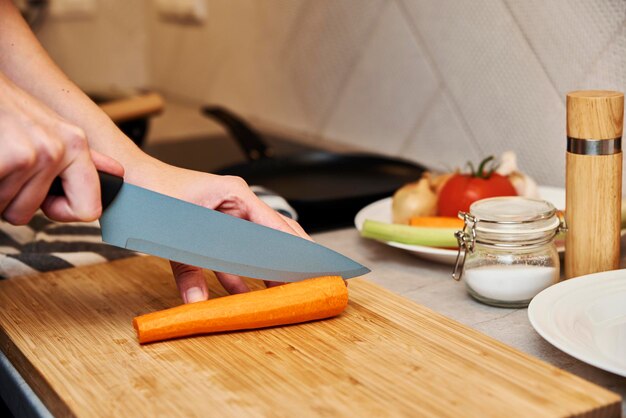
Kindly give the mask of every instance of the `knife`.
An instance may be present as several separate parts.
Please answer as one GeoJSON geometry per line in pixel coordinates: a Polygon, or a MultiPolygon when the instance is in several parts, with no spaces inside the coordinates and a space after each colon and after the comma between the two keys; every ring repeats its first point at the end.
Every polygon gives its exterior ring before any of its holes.
{"type": "MultiPolygon", "coordinates": [[[[345,279],[369,273],[369,269],[345,256],[325,247],[302,238],[155,192],[124,182],[122,178],[107,173],[99,172],[103,211],[100,221],[103,241],[112,245],[157,256],[179,262],[218,271],[259,279],[286,282],[300,281],[309,278],[330,275],[339,275],[345,279]]],[[[64,195],[61,179],[56,177],[48,194],[58,196],[64,195]]]]}

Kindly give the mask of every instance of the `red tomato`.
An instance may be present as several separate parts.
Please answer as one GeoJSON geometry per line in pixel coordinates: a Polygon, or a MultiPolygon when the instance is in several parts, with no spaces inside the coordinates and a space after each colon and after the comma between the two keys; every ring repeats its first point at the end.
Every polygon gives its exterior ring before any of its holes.
{"type": "Polygon", "coordinates": [[[469,212],[469,208],[472,203],[478,200],[491,197],[506,196],[516,196],[517,192],[507,177],[492,172],[488,178],[483,178],[477,177],[472,174],[455,174],[446,182],[441,191],[438,200],[438,215],[456,217],[459,211],[469,212]]]}

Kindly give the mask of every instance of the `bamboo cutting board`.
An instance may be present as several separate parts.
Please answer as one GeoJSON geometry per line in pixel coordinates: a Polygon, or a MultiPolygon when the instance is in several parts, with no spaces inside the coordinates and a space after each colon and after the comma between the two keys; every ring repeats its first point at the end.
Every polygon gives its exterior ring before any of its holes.
{"type": "MultiPolygon", "coordinates": [[[[3,351],[55,416],[105,417],[116,416],[269,416],[273,417],[340,416],[455,416],[531,417],[550,416],[610,417],[620,415],[620,398],[613,393],[531,357],[359,278],[350,280],[350,305],[344,313],[336,318],[301,325],[182,339],[143,346],[138,345],[131,322],[134,316],[180,304],[168,263],[155,258],[139,257],[116,262],[8,280],[0,283],[0,343],[3,351]]],[[[214,279],[210,279],[213,296],[224,293],[214,279]]]]}

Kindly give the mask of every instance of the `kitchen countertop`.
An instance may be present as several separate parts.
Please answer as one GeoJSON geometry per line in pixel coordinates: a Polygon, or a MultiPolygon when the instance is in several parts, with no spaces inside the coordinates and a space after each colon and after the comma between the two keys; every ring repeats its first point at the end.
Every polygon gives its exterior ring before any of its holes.
{"type": "MultiPolygon", "coordinates": [[[[321,244],[337,250],[370,268],[372,272],[367,275],[367,279],[411,300],[434,310],[509,345],[615,392],[626,400],[626,378],[602,370],[582,362],[562,352],[544,340],[532,327],[527,316],[527,309],[509,309],[492,307],[480,303],[471,298],[467,292],[463,283],[454,281],[451,277],[452,266],[444,265],[421,259],[400,249],[393,248],[377,242],[361,238],[354,227],[314,235],[314,239],[321,244]]],[[[626,416],[626,402],[622,400],[622,415],[626,416]]],[[[622,256],[622,265],[626,265],[626,256],[622,256]]]]}
{"type": "MultiPolygon", "coordinates": [[[[500,341],[613,391],[626,400],[626,379],[582,362],[562,352],[547,342],[532,328],[527,315],[527,309],[509,309],[492,307],[479,303],[469,296],[463,283],[456,282],[451,277],[452,266],[444,265],[421,259],[404,251],[369,240],[362,239],[355,228],[347,228],[313,235],[317,242],[339,251],[372,269],[367,279],[409,299],[432,309],[488,335],[500,341]]],[[[158,145],[171,141],[175,133],[178,139],[185,136],[214,135],[224,132],[220,127],[200,115],[197,107],[179,102],[168,101],[165,113],[154,120],[148,141],[149,145],[158,145]]],[[[345,146],[324,141],[321,145],[336,151],[346,150],[345,146]]],[[[622,251],[622,267],[626,267],[626,251],[622,251]]],[[[626,401],[622,400],[622,415],[626,416],[626,401]]],[[[283,133],[264,125],[273,133],[283,133]]],[[[304,143],[310,145],[311,138],[304,138],[304,143]]]]}
{"type": "MultiPolygon", "coordinates": [[[[498,340],[619,394],[622,398],[626,398],[626,378],[606,372],[584,363],[558,350],[542,339],[531,326],[527,317],[527,309],[509,309],[492,307],[476,302],[467,294],[464,284],[454,281],[451,277],[451,266],[438,264],[421,259],[402,250],[390,247],[377,242],[361,238],[354,227],[314,234],[313,238],[319,243],[341,252],[347,256],[369,267],[373,271],[365,277],[369,280],[402,296],[466,325],[498,340]]],[[[26,412],[26,416],[50,416],[48,412],[24,381],[10,365],[5,365],[6,359],[0,355],[0,390],[5,397],[8,392],[21,398],[17,402],[20,409],[26,412]]],[[[626,404],[622,400],[622,414],[626,416],[626,404]]]]}
{"type": "MultiPolygon", "coordinates": [[[[509,345],[615,392],[626,399],[626,378],[609,373],[586,364],[560,351],[541,338],[531,326],[527,316],[527,309],[510,309],[490,307],[477,302],[468,295],[463,283],[458,283],[451,278],[451,266],[438,264],[419,258],[404,251],[369,240],[362,239],[354,227],[314,234],[314,239],[321,244],[339,251],[372,269],[367,279],[417,303],[421,304],[509,345]]],[[[179,132],[175,128],[181,119],[191,135],[199,135],[207,132],[213,134],[220,131],[201,117],[190,116],[196,112],[192,107],[174,106],[174,111],[158,119],[154,125],[148,143],[152,144],[165,142],[169,132],[179,132]]],[[[30,391],[21,389],[27,398],[36,396],[30,391]]],[[[626,416],[626,403],[622,401],[622,414],[626,416]]],[[[626,257],[622,257],[622,265],[625,265],[626,257]]],[[[12,376],[13,380],[20,379],[12,376]]]]}
{"type": "MultiPolygon", "coordinates": [[[[422,416],[566,416],[619,417],[621,399],[615,394],[547,364],[362,278],[349,280],[350,306],[338,318],[292,326],[212,335],[139,346],[129,320],[135,315],[181,304],[167,261],[151,257],[137,257],[119,261],[3,281],[2,286],[2,348],[50,410],[59,416],[164,415],[200,416],[213,409],[218,416],[273,416],[280,415],[323,416],[422,416]]],[[[209,279],[210,293],[217,296],[225,293],[213,277],[209,279]]],[[[383,274],[375,265],[370,279],[383,274]]],[[[346,246],[344,239],[335,246],[346,246]]]]}

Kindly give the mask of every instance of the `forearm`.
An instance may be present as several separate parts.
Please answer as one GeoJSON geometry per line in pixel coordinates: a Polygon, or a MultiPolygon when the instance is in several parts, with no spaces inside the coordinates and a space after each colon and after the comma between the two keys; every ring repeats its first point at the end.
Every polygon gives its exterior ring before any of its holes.
{"type": "Polygon", "coordinates": [[[152,165],[159,164],[148,157],[129,139],[121,132],[105,113],[70,80],[57,66],[42,47],[10,0],[0,0],[0,70],[18,86],[40,100],[68,121],[80,127],[85,131],[90,147],[119,161],[125,168],[128,178],[134,178],[136,171],[149,170],[152,165]]]}

